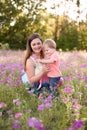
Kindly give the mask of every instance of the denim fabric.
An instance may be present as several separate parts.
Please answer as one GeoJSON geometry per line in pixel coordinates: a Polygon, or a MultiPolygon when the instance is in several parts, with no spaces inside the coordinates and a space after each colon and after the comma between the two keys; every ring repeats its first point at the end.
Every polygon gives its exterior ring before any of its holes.
{"type": "Polygon", "coordinates": [[[51,78],[50,76],[49,81],[51,87],[56,87],[57,86],[60,79],[60,77],[52,78],[54,77],[51,78]]]}
{"type": "Polygon", "coordinates": [[[32,85],[30,84],[28,79],[27,76],[26,72],[22,72],[21,77],[23,83],[28,87],[31,92],[38,94],[43,91],[44,91],[43,87],[44,88],[47,88],[45,90],[46,90],[49,91],[50,94],[50,89],[49,85],[50,86],[48,82],[43,82],[41,85],[41,87],[38,91],[38,86],[40,85],[39,82],[37,82],[32,85]]]}
{"type": "Polygon", "coordinates": [[[22,72],[21,77],[23,83],[27,86],[31,85],[30,84],[29,81],[27,77],[27,74],[24,72],[22,72]]]}
{"type": "Polygon", "coordinates": [[[49,82],[43,82],[41,85],[40,89],[38,89],[44,91],[44,89],[49,92],[50,95],[52,93],[49,82]]]}
{"type": "Polygon", "coordinates": [[[58,84],[58,82],[60,79],[60,77],[56,78],[57,79],[53,78],[50,78],[50,82],[43,82],[41,85],[40,89],[38,89],[38,88],[40,84],[41,83],[37,82],[32,85],[30,84],[28,79],[27,76],[26,72],[23,72],[21,76],[22,82],[29,88],[29,92],[30,90],[31,92],[37,94],[35,95],[39,95],[41,93],[48,92],[49,94],[53,94],[54,96],[54,89],[51,89],[50,85],[54,86],[58,84]]]}

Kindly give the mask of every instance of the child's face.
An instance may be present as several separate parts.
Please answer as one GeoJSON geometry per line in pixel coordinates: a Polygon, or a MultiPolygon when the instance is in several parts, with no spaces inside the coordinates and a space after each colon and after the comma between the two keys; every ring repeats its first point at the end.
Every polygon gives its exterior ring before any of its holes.
{"type": "Polygon", "coordinates": [[[44,52],[45,56],[49,56],[54,52],[54,48],[51,48],[47,45],[45,45],[44,48],[44,52]]]}

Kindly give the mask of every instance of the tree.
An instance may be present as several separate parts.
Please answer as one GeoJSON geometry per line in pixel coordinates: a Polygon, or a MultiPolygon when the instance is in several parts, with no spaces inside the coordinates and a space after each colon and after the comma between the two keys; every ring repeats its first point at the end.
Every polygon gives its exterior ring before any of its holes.
{"type": "Polygon", "coordinates": [[[2,44],[9,43],[11,49],[12,48],[19,48],[21,49],[25,47],[26,40],[28,36],[29,35],[34,32],[37,32],[43,35],[45,34],[46,30],[45,26],[41,23],[43,19],[44,16],[43,13],[45,9],[42,5],[44,4],[42,3],[46,1],[44,0],[37,0],[36,2],[33,0],[5,0],[0,2],[0,29],[1,27],[0,34],[0,42],[4,43],[2,44]]]}
{"type": "Polygon", "coordinates": [[[64,50],[68,50],[66,49],[70,50],[74,50],[73,49],[78,47],[78,41],[79,33],[77,29],[77,24],[76,26],[75,22],[70,22],[66,19],[62,19],[64,20],[61,22],[61,28],[59,36],[57,40],[57,45],[58,49],[61,48],[64,50]]]}

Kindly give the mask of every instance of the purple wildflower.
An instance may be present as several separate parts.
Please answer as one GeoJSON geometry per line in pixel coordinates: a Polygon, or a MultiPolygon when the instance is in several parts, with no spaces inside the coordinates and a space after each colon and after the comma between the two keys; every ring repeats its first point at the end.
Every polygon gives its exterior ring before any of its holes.
{"type": "Polygon", "coordinates": [[[44,126],[43,125],[39,120],[34,117],[33,117],[29,119],[28,122],[29,127],[34,128],[36,128],[38,130],[44,130],[44,126]]]}
{"type": "Polygon", "coordinates": [[[47,102],[51,102],[53,98],[51,95],[49,96],[45,99],[45,104],[47,102]]]}
{"type": "Polygon", "coordinates": [[[7,103],[2,102],[0,104],[0,108],[8,106],[5,104],[7,103]]]}
{"type": "Polygon", "coordinates": [[[22,113],[20,112],[15,114],[15,118],[18,118],[22,116],[22,113]]]}
{"type": "Polygon", "coordinates": [[[42,110],[40,111],[44,110],[44,104],[42,104],[38,106],[38,110],[42,110]]]}
{"type": "Polygon", "coordinates": [[[42,123],[38,120],[37,119],[35,126],[36,129],[37,127],[37,130],[44,130],[44,127],[42,123]]]}
{"type": "Polygon", "coordinates": [[[81,120],[77,120],[79,121],[75,121],[73,125],[73,127],[77,128],[81,128],[83,125],[83,121],[81,120]]]}
{"type": "Polygon", "coordinates": [[[45,107],[52,107],[52,104],[48,102],[45,104],[45,107]]]}
{"type": "Polygon", "coordinates": [[[35,124],[36,118],[33,117],[29,119],[28,122],[29,127],[30,127],[34,128],[35,124]]]}
{"type": "Polygon", "coordinates": [[[19,106],[20,104],[21,106],[21,101],[18,100],[20,99],[14,99],[13,102],[14,103],[19,106]]]}
{"type": "Polygon", "coordinates": [[[70,127],[69,130],[75,130],[75,128],[74,127],[70,127]]]}
{"type": "Polygon", "coordinates": [[[12,128],[15,129],[19,129],[20,127],[20,121],[18,120],[13,120],[12,124],[12,128]]]}
{"type": "Polygon", "coordinates": [[[63,92],[70,93],[74,92],[73,91],[73,89],[69,87],[67,87],[63,89],[63,92]]]}

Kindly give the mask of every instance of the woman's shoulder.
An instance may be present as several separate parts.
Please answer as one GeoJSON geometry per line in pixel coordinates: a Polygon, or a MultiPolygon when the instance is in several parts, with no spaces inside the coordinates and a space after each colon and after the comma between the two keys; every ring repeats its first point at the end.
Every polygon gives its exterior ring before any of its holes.
{"type": "Polygon", "coordinates": [[[34,65],[34,63],[32,59],[30,58],[28,59],[27,60],[26,64],[29,65],[34,65]]]}

